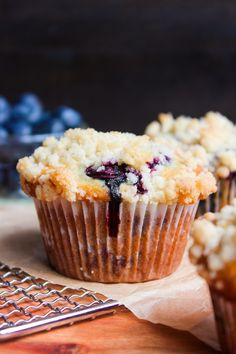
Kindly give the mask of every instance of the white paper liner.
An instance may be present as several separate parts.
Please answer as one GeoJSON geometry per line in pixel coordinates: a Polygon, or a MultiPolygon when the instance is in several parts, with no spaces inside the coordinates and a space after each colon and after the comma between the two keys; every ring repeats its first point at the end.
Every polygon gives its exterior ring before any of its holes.
{"type": "Polygon", "coordinates": [[[226,354],[236,354],[236,302],[230,300],[226,298],[221,294],[220,294],[213,289],[211,289],[211,294],[213,303],[216,322],[218,335],[221,345],[222,352],[226,354]]]}
{"type": "Polygon", "coordinates": [[[205,199],[207,200],[200,201],[198,211],[197,209],[197,214],[196,218],[208,212],[217,212],[223,207],[226,205],[230,204],[235,197],[236,197],[236,176],[234,172],[229,178],[225,179],[218,179],[217,184],[217,192],[210,195],[205,199]]]}
{"type": "Polygon", "coordinates": [[[166,325],[178,329],[190,331],[199,338],[215,348],[219,348],[216,335],[211,302],[208,287],[204,280],[198,276],[194,267],[185,256],[177,271],[164,279],[142,283],[132,284],[106,284],[81,281],[66,277],[54,271],[48,264],[39,231],[37,219],[34,206],[30,203],[19,203],[0,204],[0,260],[11,266],[19,267],[37,277],[40,277],[59,284],[76,288],[83,287],[96,291],[121,302],[138,317],[152,322],[166,325]]]}
{"type": "Polygon", "coordinates": [[[46,251],[50,264],[60,273],[76,279],[109,283],[122,282],[137,282],[158,279],[162,278],[174,272],[180,264],[186,246],[189,230],[196,213],[197,205],[174,205],[135,203],[120,203],[119,213],[118,217],[120,221],[117,236],[109,236],[108,217],[109,203],[100,201],[79,201],[71,203],[63,199],[59,198],[51,203],[35,199],[35,205],[37,210],[46,251]]]}

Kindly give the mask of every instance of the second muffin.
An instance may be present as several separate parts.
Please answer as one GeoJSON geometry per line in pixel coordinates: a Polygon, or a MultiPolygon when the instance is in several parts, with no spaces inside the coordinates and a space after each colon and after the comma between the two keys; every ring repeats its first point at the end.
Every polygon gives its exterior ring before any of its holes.
{"type": "Polygon", "coordinates": [[[195,221],[192,230],[193,245],[190,250],[190,257],[193,263],[196,264],[199,274],[205,278],[209,286],[214,310],[219,340],[221,345],[222,353],[229,354],[236,354],[236,198],[231,204],[224,207],[217,213],[207,213],[202,217],[195,221]]]}
{"type": "Polygon", "coordinates": [[[46,251],[50,263],[57,271],[70,277],[84,280],[106,282],[138,282],[161,278],[170,274],[177,268],[182,258],[192,220],[194,219],[198,201],[216,190],[215,179],[210,173],[197,166],[192,168],[163,143],[159,144],[153,142],[146,136],[136,136],[132,134],[115,132],[103,133],[90,129],[85,130],[75,129],[66,132],[60,140],[50,138],[30,156],[20,160],[17,167],[21,177],[22,188],[26,193],[34,198],[46,251]]]}
{"type": "Polygon", "coordinates": [[[173,114],[159,114],[159,120],[149,124],[146,129],[146,134],[153,138],[162,136],[163,135],[182,144],[182,148],[185,149],[187,154],[191,154],[198,159],[199,163],[207,167],[213,173],[217,180],[217,192],[213,194],[203,202],[200,205],[198,212],[199,216],[209,211],[213,212],[218,211],[225,205],[229,204],[236,196],[236,128],[235,124],[224,116],[217,112],[209,112],[199,119],[185,116],[180,116],[174,119],[173,114]]]}

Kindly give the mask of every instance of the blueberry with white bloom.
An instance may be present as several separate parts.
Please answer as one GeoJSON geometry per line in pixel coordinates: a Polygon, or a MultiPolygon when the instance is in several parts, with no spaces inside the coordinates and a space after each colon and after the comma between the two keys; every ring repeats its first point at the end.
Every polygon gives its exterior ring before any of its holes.
{"type": "Polygon", "coordinates": [[[38,97],[35,95],[31,93],[25,93],[20,96],[19,103],[26,105],[33,108],[38,107],[40,107],[42,110],[42,105],[38,97]]]}
{"type": "Polygon", "coordinates": [[[58,134],[64,132],[65,128],[65,126],[61,120],[60,119],[51,117],[50,114],[47,114],[37,127],[36,125],[36,128],[35,133],[40,134],[48,134],[46,133],[54,134],[58,134]]]}
{"type": "Polygon", "coordinates": [[[9,124],[7,125],[8,131],[11,135],[20,136],[30,135],[32,132],[32,126],[26,121],[22,118],[17,118],[19,119],[14,119],[10,120],[9,124]]]}
{"type": "Polygon", "coordinates": [[[35,123],[39,122],[42,116],[43,109],[42,105],[40,101],[36,95],[30,93],[26,93],[21,96],[18,102],[13,109],[13,116],[15,117],[19,117],[23,118],[28,122],[31,124],[35,124],[35,123]]]}
{"type": "Polygon", "coordinates": [[[77,111],[69,107],[64,106],[60,106],[55,112],[55,117],[59,118],[64,124],[66,127],[67,128],[75,128],[81,126],[82,118],[81,114],[77,111]]]}

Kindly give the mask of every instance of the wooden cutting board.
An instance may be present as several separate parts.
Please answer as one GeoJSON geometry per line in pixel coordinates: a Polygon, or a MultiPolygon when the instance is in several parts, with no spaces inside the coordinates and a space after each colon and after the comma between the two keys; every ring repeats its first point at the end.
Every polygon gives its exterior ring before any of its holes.
{"type": "Polygon", "coordinates": [[[109,315],[95,320],[91,320],[76,324],[72,326],[62,327],[54,330],[33,335],[16,340],[0,344],[0,353],[9,354],[15,353],[20,354],[44,354],[74,354],[97,353],[105,354],[109,353],[114,354],[124,353],[131,354],[147,354],[151,353],[164,354],[170,353],[173,354],[212,354],[220,353],[211,349],[188,333],[175,330],[138,319],[128,311],[123,309],[113,315],[109,315]]]}

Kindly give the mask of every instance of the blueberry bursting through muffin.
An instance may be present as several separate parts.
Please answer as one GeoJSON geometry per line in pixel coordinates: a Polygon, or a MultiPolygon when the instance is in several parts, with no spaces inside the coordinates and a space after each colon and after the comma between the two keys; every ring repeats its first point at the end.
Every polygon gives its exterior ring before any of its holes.
{"type": "MultiPolygon", "coordinates": [[[[120,223],[119,216],[119,208],[121,201],[121,196],[119,188],[122,183],[128,183],[137,187],[137,194],[144,194],[148,192],[144,185],[142,176],[141,172],[131,167],[124,163],[120,165],[116,162],[109,161],[96,168],[89,166],[85,171],[86,175],[92,178],[97,179],[104,180],[106,185],[109,189],[111,199],[109,203],[108,216],[108,220],[109,236],[113,237],[117,237],[119,224],[120,223]]],[[[154,158],[152,162],[147,162],[148,167],[150,168],[151,172],[156,171],[157,166],[169,163],[170,159],[169,157],[165,155],[163,161],[158,157],[154,158]]]]}

